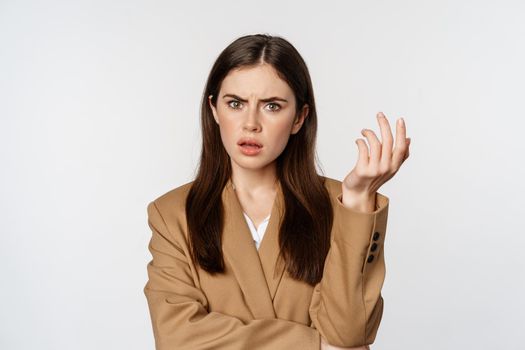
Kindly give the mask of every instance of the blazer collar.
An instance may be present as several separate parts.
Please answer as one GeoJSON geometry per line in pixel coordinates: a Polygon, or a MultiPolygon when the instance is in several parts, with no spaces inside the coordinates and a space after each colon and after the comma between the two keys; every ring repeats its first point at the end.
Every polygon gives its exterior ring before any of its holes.
{"type": "Polygon", "coordinates": [[[284,271],[284,263],[278,258],[279,252],[279,225],[284,214],[284,199],[280,182],[278,181],[277,193],[274,201],[266,230],[258,251],[255,245],[248,225],[243,214],[243,210],[230,179],[223,189],[222,196],[224,211],[223,252],[225,258],[229,263],[246,299],[247,304],[255,318],[275,318],[276,316],[273,306],[273,300],[284,271]]]}

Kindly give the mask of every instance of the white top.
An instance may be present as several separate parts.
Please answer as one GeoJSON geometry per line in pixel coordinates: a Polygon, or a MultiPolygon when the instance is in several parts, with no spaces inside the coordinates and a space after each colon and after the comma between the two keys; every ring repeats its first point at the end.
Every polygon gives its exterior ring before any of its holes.
{"type": "MultiPolygon", "coordinates": [[[[271,214],[266,217],[261,223],[258,228],[255,228],[255,226],[247,214],[243,211],[244,216],[251,232],[256,248],[259,249],[260,244],[262,240],[268,224],[271,214]]],[[[234,190],[237,190],[235,186],[232,181],[232,186],[234,190]]]]}
{"type": "Polygon", "coordinates": [[[261,223],[258,228],[255,228],[255,226],[247,214],[243,211],[246,220],[249,227],[257,249],[259,249],[260,244],[262,240],[268,224],[269,220],[271,214],[266,217],[261,223]]]}

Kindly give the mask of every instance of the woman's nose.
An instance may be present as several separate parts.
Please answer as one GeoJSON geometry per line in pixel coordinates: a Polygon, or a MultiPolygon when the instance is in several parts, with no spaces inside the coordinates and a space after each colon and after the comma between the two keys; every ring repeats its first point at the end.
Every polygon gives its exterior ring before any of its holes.
{"type": "Polygon", "coordinates": [[[244,128],[247,129],[251,130],[260,128],[260,120],[259,111],[255,108],[249,108],[247,112],[247,114],[244,121],[244,128]]]}

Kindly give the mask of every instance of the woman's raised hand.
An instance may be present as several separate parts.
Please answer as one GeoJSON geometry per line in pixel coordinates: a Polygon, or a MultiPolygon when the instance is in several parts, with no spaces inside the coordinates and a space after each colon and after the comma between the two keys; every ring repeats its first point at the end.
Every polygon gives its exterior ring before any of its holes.
{"type": "Polygon", "coordinates": [[[389,123],[384,114],[379,111],[377,118],[380,127],[382,143],[371,129],[362,129],[361,133],[366,137],[370,146],[370,152],[364,139],[358,138],[356,142],[359,152],[358,160],[356,165],[344,179],[342,183],[343,203],[346,206],[359,211],[374,211],[375,203],[375,193],[382,185],[395,175],[403,163],[409,156],[409,147],[411,139],[406,137],[406,126],[402,117],[398,119],[396,125],[396,130],[395,147],[393,137],[389,123]]]}

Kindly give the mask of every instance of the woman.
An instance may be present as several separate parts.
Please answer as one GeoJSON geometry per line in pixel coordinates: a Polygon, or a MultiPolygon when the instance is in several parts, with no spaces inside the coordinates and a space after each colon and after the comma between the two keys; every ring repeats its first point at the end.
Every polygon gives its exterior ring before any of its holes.
{"type": "Polygon", "coordinates": [[[358,162],[342,182],[317,174],[315,160],[317,117],[311,80],[305,63],[295,48],[283,38],[267,35],[247,35],[234,41],[220,54],[212,68],[204,92],[201,109],[201,123],[203,139],[200,165],[195,179],[160,196],[148,205],[148,222],[152,232],[149,248],[153,258],[147,267],[149,279],[144,289],[148,302],[157,349],[366,349],[375,339],[383,311],[382,287],[385,275],[383,251],[389,199],[376,191],[395,174],[409,154],[409,142],[402,119],[397,123],[395,145],[388,121],[382,113],[378,114],[382,144],[371,130],[362,130],[370,145],[370,152],[363,139],[356,140],[359,152],[358,162]]]}

